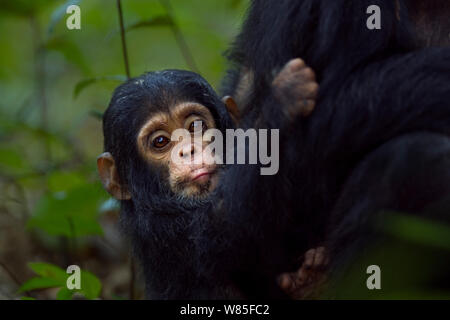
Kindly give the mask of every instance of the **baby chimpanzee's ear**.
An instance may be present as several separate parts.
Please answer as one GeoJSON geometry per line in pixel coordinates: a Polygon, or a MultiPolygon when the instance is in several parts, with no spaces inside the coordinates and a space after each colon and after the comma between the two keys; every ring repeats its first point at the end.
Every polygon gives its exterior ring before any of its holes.
{"type": "Polygon", "coordinates": [[[114,159],[109,152],[105,152],[97,158],[97,165],[100,178],[104,187],[112,196],[118,200],[127,200],[131,199],[131,195],[127,189],[120,181],[114,159]]]}
{"type": "Polygon", "coordinates": [[[238,107],[234,99],[230,96],[226,96],[222,98],[222,102],[226,105],[227,109],[231,116],[234,122],[237,123],[240,119],[240,115],[238,107]]]}

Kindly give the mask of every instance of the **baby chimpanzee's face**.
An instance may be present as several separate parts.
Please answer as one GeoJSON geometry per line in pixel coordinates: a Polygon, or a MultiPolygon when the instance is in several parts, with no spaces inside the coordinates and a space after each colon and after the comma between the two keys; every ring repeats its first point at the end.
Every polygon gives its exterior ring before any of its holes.
{"type": "Polygon", "coordinates": [[[216,187],[218,180],[217,165],[212,161],[208,161],[210,154],[206,152],[208,143],[203,141],[202,137],[206,130],[216,128],[215,120],[207,107],[195,102],[182,102],[170,108],[168,112],[161,111],[151,115],[138,132],[137,139],[137,144],[140,155],[152,168],[158,168],[167,174],[165,180],[174,193],[183,197],[203,197],[207,195],[216,187]],[[175,130],[183,129],[187,136],[184,136],[178,141],[171,138],[175,130]],[[196,139],[195,135],[200,135],[200,139],[196,139]]]}
{"type": "Polygon", "coordinates": [[[103,117],[104,151],[97,159],[99,175],[106,190],[118,200],[138,202],[148,196],[149,206],[162,204],[159,199],[179,202],[175,197],[186,198],[186,205],[194,203],[190,200],[205,200],[218,184],[219,172],[223,162],[223,142],[221,138],[226,129],[234,126],[230,113],[237,119],[237,108],[231,97],[226,97],[222,102],[209,84],[199,75],[189,71],[177,70],[165,70],[156,72],[150,72],[121,84],[114,92],[108,107],[103,117]]]}

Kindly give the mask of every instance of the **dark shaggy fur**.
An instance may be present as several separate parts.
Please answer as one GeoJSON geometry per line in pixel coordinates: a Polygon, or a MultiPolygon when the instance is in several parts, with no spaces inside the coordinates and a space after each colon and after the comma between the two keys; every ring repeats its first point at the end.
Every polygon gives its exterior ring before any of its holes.
{"type": "MultiPolygon", "coordinates": [[[[409,16],[409,3],[400,0],[400,20],[396,16],[396,3],[390,0],[302,0],[262,1],[254,0],[242,30],[229,54],[233,66],[225,83],[225,93],[233,93],[239,80],[239,70],[250,70],[254,75],[251,98],[242,111],[249,124],[260,113],[271,108],[260,109],[267,97],[273,72],[291,58],[302,57],[316,72],[321,86],[317,106],[311,117],[287,134],[278,176],[258,178],[255,167],[233,167],[224,182],[225,212],[232,227],[227,248],[221,259],[215,260],[218,270],[228,264],[232,270],[238,270],[240,286],[248,297],[279,297],[278,291],[264,291],[276,287],[273,282],[277,273],[298,267],[295,259],[306,249],[325,242],[330,251],[333,275],[339,278],[338,271],[357,258],[362,249],[368,248],[368,241],[382,237],[373,227],[377,211],[388,210],[420,215],[450,224],[450,80],[450,47],[419,48],[417,44],[415,29],[409,16]],[[366,29],[367,7],[374,4],[379,5],[382,13],[382,30],[366,29]]],[[[210,252],[221,252],[220,247],[211,246],[210,252]]],[[[448,11],[448,3],[441,0],[440,5],[448,11]]],[[[450,282],[440,284],[448,289],[450,282]]]]}
{"type": "Polygon", "coordinates": [[[193,225],[198,230],[206,221],[207,217],[196,209],[209,207],[210,200],[198,200],[181,198],[172,192],[168,185],[166,168],[158,167],[150,167],[138,153],[136,141],[139,130],[153,113],[170,108],[178,102],[194,101],[204,105],[211,111],[217,126],[222,131],[233,126],[224,105],[207,82],[197,74],[191,72],[178,70],[167,70],[148,73],[139,77],[131,79],[117,88],[114,93],[109,106],[103,117],[104,133],[104,149],[112,154],[115,159],[121,181],[127,185],[133,200],[121,201],[121,219],[123,228],[132,241],[135,252],[142,264],[146,281],[147,291],[149,298],[204,297],[203,292],[212,292],[202,288],[202,279],[195,277],[197,261],[192,257],[195,250],[192,245],[193,225]]]}
{"type": "MultiPolygon", "coordinates": [[[[258,166],[242,165],[228,167],[217,191],[208,202],[186,206],[168,195],[161,197],[160,178],[143,169],[134,144],[135,132],[145,115],[134,115],[128,107],[144,102],[140,89],[128,84],[117,90],[105,118],[105,149],[120,159],[121,177],[130,184],[132,193],[138,200],[122,202],[124,221],[143,262],[150,298],[163,298],[284,297],[275,283],[276,274],[297,268],[299,256],[307,249],[324,242],[331,251],[332,271],[339,270],[355,259],[362,248],[367,248],[368,240],[380,237],[373,225],[373,220],[381,210],[393,210],[430,217],[446,223],[450,223],[450,205],[446,200],[450,194],[450,48],[419,48],[405,4],[401,1],[400,21],[396,16],[395,0],[254,0],[242,30],[230,52],[231,69],[225,85],[225,93],[233,93],[239,80],[239,71],[246,68],[255,74],[249,102],[243,107],[243,127],[257,126],[281,129],[280,173],[274,176],[260,176],[258,166]],[[310,119],[296,122],[294,128],[284,128],[279,105],[270,96],[270,85],[274,71],[295,57],[302,57],[316,72],[321,85],[317,107],[310,119]],[[371,31],[366,28],[366,8],[374,3],[382,9],[382,30],[371,31]],[[125,119],[131,116],[136,123],[131,123],[125,119]]],[[[217,113],[219,119],[225,115],[217,113]]]]}

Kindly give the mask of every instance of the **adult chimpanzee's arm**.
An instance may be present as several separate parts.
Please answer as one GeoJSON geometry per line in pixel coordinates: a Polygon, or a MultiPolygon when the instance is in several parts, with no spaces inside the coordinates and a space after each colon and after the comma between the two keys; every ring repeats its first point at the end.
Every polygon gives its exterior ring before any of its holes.
{"type": "Polygon", "coordinates": [[[323,153],[328,155],[330,151],[338,155],[352,155],[352,153],[365,153],[396,136],[416,130],[427,130],[450,134],[450,70],[450,48],[434,48],[397,56],[371,64],[355,72],[342,84],[336,83],[331,79],[325,79],[321,88],[323,96],[319,97],[319,104],[313,118],[314,126],[322,126],[313,132],[325,140],[321,144],[324,148],[323,153]],[[329,135],[322,135],[321,129],[326,129],[329,135]]]}
{"type": "Polygon", "coordinates": [[[340,192],[340,188],[356,165],[376,148],[396,137],[412,132],[427,131],[450,135],[450,60],[450,49],[426,49],[410,54],[400,55],[371,64],[354,72],[348,79],[340,84],[326,77],[321,83],[321,92],[316,110],[309,120],[306,134],[291,138],[291,143],[298,145],[302,152],[296,155],[298,163],[294,169],[286,169],[297,173],[295,178],[304,181],[314,181],[299,196],[298,201],[305,206],[305,212],[319,227],[326,220],[330,210],[340,192]],[[312,196],[321,200],[310,202],[312,196]]]}
{"type": "Polygon", "coordinates": [[[302,59],[298,58],[288,61],[281,70],[276,73],[270,83],[264,83],[265,88],[265,92],[264,96],[257,99],[252,99],[251,106],[245,105],[248,104],[249,97],[242,97],[250,95],[253,88],[254,83],[249,83],[247,74],[251,74],[251,71],[247,71],[242,81],[246,82],[246,88],[239,86],[233,89],[238,98],[236,100],[239,107],[244,115],[240,122],[240,126],[249,127],[275,129],[286,128],[292,125],[298,118],[307,117],[312,113],[315,107],[319,86],[316,81],[315,73],[302,59]]]}

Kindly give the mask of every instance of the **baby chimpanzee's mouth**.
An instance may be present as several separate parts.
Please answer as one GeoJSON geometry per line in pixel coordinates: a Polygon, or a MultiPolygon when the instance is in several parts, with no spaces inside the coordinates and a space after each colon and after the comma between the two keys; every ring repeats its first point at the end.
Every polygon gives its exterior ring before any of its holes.
{"type": "Polygon", "coordinates": [[[215,169],[206,167],[202,167],[191,172],[191,177],[193,182],[194,181],[200,182],[209,180],[210,177],[215,173],[215,169]]]}

